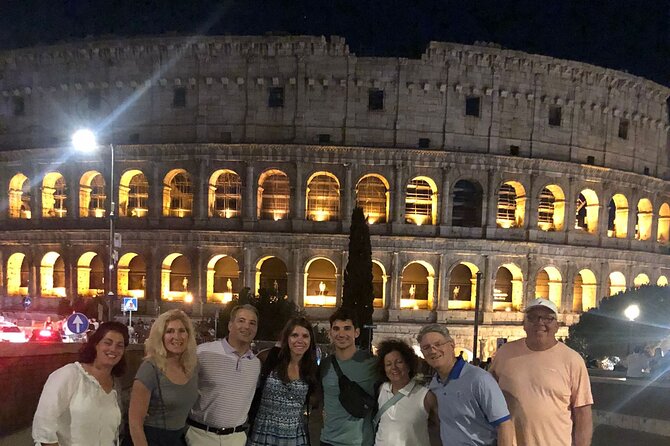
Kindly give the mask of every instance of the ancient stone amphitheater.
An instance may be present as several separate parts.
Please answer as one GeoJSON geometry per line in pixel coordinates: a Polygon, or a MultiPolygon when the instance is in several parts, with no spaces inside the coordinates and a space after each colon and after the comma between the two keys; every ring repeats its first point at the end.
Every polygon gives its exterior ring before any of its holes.
{"type": "Polygon", "coordinates": [[[269,290],[300,303],[315,320],[324,320],[340,300],[352,208],[362,206],[372,235],[375,312],[379,333],[410,338],[425,321],[449,323],[462,349],[470,349],[476,294],[482,301],[481,347],[486,357],[502,338],[521,336],[521,311],[528,300],[542,295],[560,307],[561,332],[600,300],[629,287],[667,283],[670,272],[670,155],[668,148],[668,88],[629,74],[586,64],[491,47],[432,42],[420,59],[357,57],[340,37],[180,37],[89,41],[0,52],[0,303],[4,309],[20,308],[23,296],[31,296],[34,309],[55,308],[60,297],[107,295],[109,291],[140,298],[140,313],[150,314],[174,306],[184,306],[195,315],[211,315],[244,287],[269,290]],[[74,151],[69,137],[80,127],[94,128],[102,145],[88,155],[74,151]],[[116,247],[108,280],[110,207],[113,200],[116,247]]]}

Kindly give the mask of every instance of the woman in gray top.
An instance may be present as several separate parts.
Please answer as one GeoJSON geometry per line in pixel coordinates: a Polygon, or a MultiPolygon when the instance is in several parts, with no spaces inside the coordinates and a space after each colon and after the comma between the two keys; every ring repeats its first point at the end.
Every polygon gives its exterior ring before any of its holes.
{"type": "Polygon", "coordinates": [[[134,446],[149,446],[164,445],[185,446],[186,419],[198,396],[196,345],[193,327],[188,316],[182,310],[170,310],[160,315],[151,328],[149,336],[145,343],[145,358],[136,375],[132,390],[129,411],[130,432],[134,446]]]}

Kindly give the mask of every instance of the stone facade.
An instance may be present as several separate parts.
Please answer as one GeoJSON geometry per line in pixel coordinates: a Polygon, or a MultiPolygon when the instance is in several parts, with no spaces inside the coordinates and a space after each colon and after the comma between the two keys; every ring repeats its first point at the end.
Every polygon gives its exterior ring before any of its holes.
{"type": "Polygon", "coordinates": [[[107,263],[109,198],[97,218],[81,210],[91,200],[92,177],[100,173],[107,188],[110,183],[109,154],[75,155],[66,140],[78,126],[91,126],[113,145],[117,230],[122,238],[118,276],[111,282],[121,292],[131,253],[144,259],[143,282],[146,312],[169,298],[171,264],[182,255],[191,268],[184,284],[204,313],[212,314],[217,306],[212,283],[216,258],[232,257],[240,270],[236,287],[258,288],[263,261],[273,256],[286,266],[286,293],[318,319],[326,318],[333,308],[309,304],[310,264],[325,258],[336,271],[327,289],[338,303],[341,293],[351,211],[359,199],[361,180],[374,176],[383,187],[382,221],[370,224],[374,259],[381,271],[377,318],[382,336],[411,336],[422,322],[437,320],[452,325],[462,347],[471,346],[476,272],[481,272],[482,348],[489,355],[498,338],[521,337],[522,310],[526,301],[545,293],[559,304],[563,324],[570,325],[587,305],[624,288],[645,283],[666,283],[670,275],[668,238],[670,209],[667,88],[641,78],[581,63],[485,47],[433,42],[420,60],[355,57],[341,38],[293,37],[199,37],[114,40],[0,52],[0,182],[9,194],[0,194],[0,294],[4,307],[18,306],[22,295],[34,295],[37,307],[54,305],[44,286],[55,257],[62,257],[65,296],[77,295],[96,255],[107,263]],[[288,179],[287,214],[274,219],[264,218],[266,179],[275,172],[288,179]],[[215,214],[216,174],[226,171],[238,178],[233,214],[215,214]],[[129,177],[142,173],[148,184],[145,213],[128,217],[129,177]],[[421,305],[408,305],[409,265],[420,265],[426,280],[415,283],[425,295],[421,305]],[[454,273],[463,264],[471,272],[470,299],[454,299],[454,273]],[[186,215],[173,213],[177,176],[189,181],[186,215]],[[315,208],[317,182],[336,184],[328,212],[315,208]],[[463,206],[460,188],[472,185],[471,206],[463,206]],[[21,213],[21,197],[29,197],[30,219],[21,213]],[[498,285],[507,280],[509,295],[501,303],[498,285]],[[466,223],[456,217],[465,207],[473,212],[466,223]],[[20,285],[12,277],[12,268],[24,270],[20,285]],[[510,274],[506,280],[498,276],[502,267],[510,274]]]}

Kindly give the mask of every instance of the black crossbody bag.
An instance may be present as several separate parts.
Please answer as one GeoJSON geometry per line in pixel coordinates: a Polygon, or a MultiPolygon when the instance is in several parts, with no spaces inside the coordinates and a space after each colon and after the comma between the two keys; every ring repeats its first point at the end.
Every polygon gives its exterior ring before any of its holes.
{"type": "Polygon", "coordinates": [[[339,391],[339,400],[341,404],[348,413],[354,417],[359,418],[365,418],[372,415],[376,408],[377,403],[376,399],[365,391],[361,386],[344,375],[336,359],[334,353],[331,357],[331,361],[338,377],[339,391]]]}

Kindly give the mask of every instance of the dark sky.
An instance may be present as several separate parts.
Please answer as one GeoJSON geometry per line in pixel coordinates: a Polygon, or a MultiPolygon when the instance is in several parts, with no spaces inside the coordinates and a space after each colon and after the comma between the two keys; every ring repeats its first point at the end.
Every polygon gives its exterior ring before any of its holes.
{"type": "Polygon", "coordinates": [[[200,34],[260,35],[268,33],[283,34],[338,35],[345,37],[352,51],[359,55],[419,57],[430,40],[470,43],[477,41],[495,42],[506,48],[583,61],[606,67],[625,70],[670,86],[670,0],[425,0],[324,0],[318,1],[292,0],[0,0],[0,49],[53,43],[90,37],[200,34]]]}

